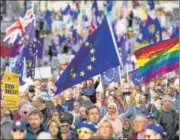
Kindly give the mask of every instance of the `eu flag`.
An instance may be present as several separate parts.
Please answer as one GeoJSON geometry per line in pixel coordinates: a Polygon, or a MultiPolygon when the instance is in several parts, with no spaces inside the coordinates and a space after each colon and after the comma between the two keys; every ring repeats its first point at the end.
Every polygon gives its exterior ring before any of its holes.
{"type": "Polygon", "coordinates": [[[22,50],[22,52],[15,58],[13,58],[14,64],[12,64],[12,62],[10,66],[13,73],[19,74],[19,78],[20,84],[21,85],[25,84],[24,79],[25,77],[26,79],[26,68],[24,54],[24,50],[22,50]]]}
{"type": "Polygon", "coordinates": [[[74,58],[65,70],[61,76],[56,82],[56,88],[57,86],[56,94],[60,93],[64,90],[70,88],[70,87],[88,79],[98,74],[100,74],[107,70],[107,69],[118,66],[121,62],[117,46],[115,43],[115,39],[112,30],[111,26],[109,26],[110,23],[105,19],[103,23],[99,26],[97,30],[96,30],[91,34],[89,36],[78,52],[74,58]]]}
{"type": "Polygon", "coordinates": [[[103,73],[101,76],[102,80],[102,85],[103,87],[110,84],[112,82],[119,82],[120,80],[120,75],[121,77],[120,72],[120,68],[118,65],[117,67],[111,68],[104,72],[103,73]]]}
{"type": "Polygon", "coordinates": [[[132,82],[133,82],[133,84],[137,86],[144,82],[142,73],[141,72],[139,69],[137,69],[135,70],[130,73],[132,82]]]}
{"type": "Polygon", "coordinates": [[[153,38],[156,34],[160,34],[162,30],[159,20],[157,18],[153,20],[152,20],[143,28],[142,29],[142,35],[144,40],[149,40],[153,38]]]}
{"type": "Polygon", "coordinates": [[[32,56],[33,58],[35,53],[36,54],[38,59],[42,59],[43,55],[43,50],[44,42],[44,38],[35,38],[37,39],[33,39],[35,40],[29,44],[29,45],[24,47],[24,53],[26,60],[32,60],[32,56]]]}

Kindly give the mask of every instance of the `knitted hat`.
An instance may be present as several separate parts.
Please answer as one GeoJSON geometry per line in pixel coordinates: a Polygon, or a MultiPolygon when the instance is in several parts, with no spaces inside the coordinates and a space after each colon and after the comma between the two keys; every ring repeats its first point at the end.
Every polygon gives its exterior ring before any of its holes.
{"type": "Polygon", "coordinates": [[[25,130],[26,130],[26,123],[23,121],[17,120],[19,121],[14,122],[12,125],[12,129],[25,130]]]}
{"type": "Polygon", "coordinates": [[[151,124],[149,125],[148,125],[146,129],[149,129],[153,130],[157,133],[164,137],[165,136],[168,134],[164,131],[163,127],[159,124],[151,124]]]}
{"type": "Polygon", "coordinates": [[[81,122],[79,126],[78,125],[77,130],[83,128],[87,128],[94,132],[98,131],[97,130],[97,126],[90,122],[84,121],[82,122],[81,122]]]}
{"type": "Polygon", "coordinates": [[[117,111],[117,105],[113,102],[112,102],[108,104],[107,108],[114,107],[117,111]]]}

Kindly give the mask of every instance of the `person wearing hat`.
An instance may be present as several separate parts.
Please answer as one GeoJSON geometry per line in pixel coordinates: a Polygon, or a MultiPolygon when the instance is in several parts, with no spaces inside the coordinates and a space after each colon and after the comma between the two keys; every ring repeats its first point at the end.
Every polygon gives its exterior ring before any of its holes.
{"type": "Polygon", "coordinates": [[[60,117],[60,132],[61,134],[60,139],[69,139],[67,140],[72,139],[77,139],[77,137],[75,133],[71,130],[71,126],[73,122],[73,118],[74,119],[72,114],[68,112],[62,112],[61,116],[60,117]]]}
{"type": "Polygon", "coordinates": [[[26,122],[24,121],[19,121],[21,120],[14,122],[12,125],[11,133],[12,139],[19,139],[24,140],[27,132],[26,129],[26,122]]]}
{"type": "Polygon", "coordinates": [[[93,124],[93,123],[85,121],[81,122],[79,126],[77,128],[78,139],[90,139],[94,134],[95,133],[97,132],[97,128],[96,125],[93,124]]]}
{"type": "Polygon", "coordinates": [[[154,139],[159,139],[159,140],[164,138],[166,135],[166,133],[163,128],[160,124],[154,124],[156,123],[152,124],[151,124],[147,126],[145,133],[145,137],[147,140],[154,139]]]}

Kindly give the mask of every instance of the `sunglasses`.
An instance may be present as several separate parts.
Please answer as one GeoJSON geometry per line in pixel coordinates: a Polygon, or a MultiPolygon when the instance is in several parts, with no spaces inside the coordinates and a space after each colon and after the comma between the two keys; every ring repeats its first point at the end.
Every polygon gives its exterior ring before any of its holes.
{"type": "Polygon", "coordinates": [[[19,131],[23,133],[25,131],[22,129],[13,129],[13,132],[15,132],[19,131]]]}
{"type": "Polygon", "coordinates": [[[69,124],[61,124],[60,127],[69,127],[69,124]]]}
{"type": "Polygon", "coordinates": [[[78,129],[77,132],[78,135],[82,133],[87,134],[92,134],[93,132],[89,130],[86,130],[78,129]]]}
{"type": "Polygon", "coordinates": [[[23,114],[28,114],[28,112],[26,111],[24,111],[23,114]]]}
{"type": "Polygon", "coordinates": [[[150,135],[145,135],[145,138],[150,138],[152,136],[150,135]]]}

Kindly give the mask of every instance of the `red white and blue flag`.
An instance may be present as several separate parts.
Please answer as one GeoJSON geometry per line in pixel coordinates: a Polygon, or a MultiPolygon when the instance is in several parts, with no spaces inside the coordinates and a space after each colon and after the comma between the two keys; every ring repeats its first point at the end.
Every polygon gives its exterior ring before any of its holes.
{"type": "Polygon", "coordinates": [[[30,23],[34,22],[34,26],[35,24],[35,15],[33,10],[34,6],[32,3],[32,6],[29,7],[26,12],[24,16],[21,17],[21,15],[15,22],[15,23],[6,29],[6,34],[4,40],[3,38],[3,42],[5,42],[7,44],[13,44],[17,41],[21,39],[21,38],[24,34],[26,32],[26,28],[30,23]]]}

